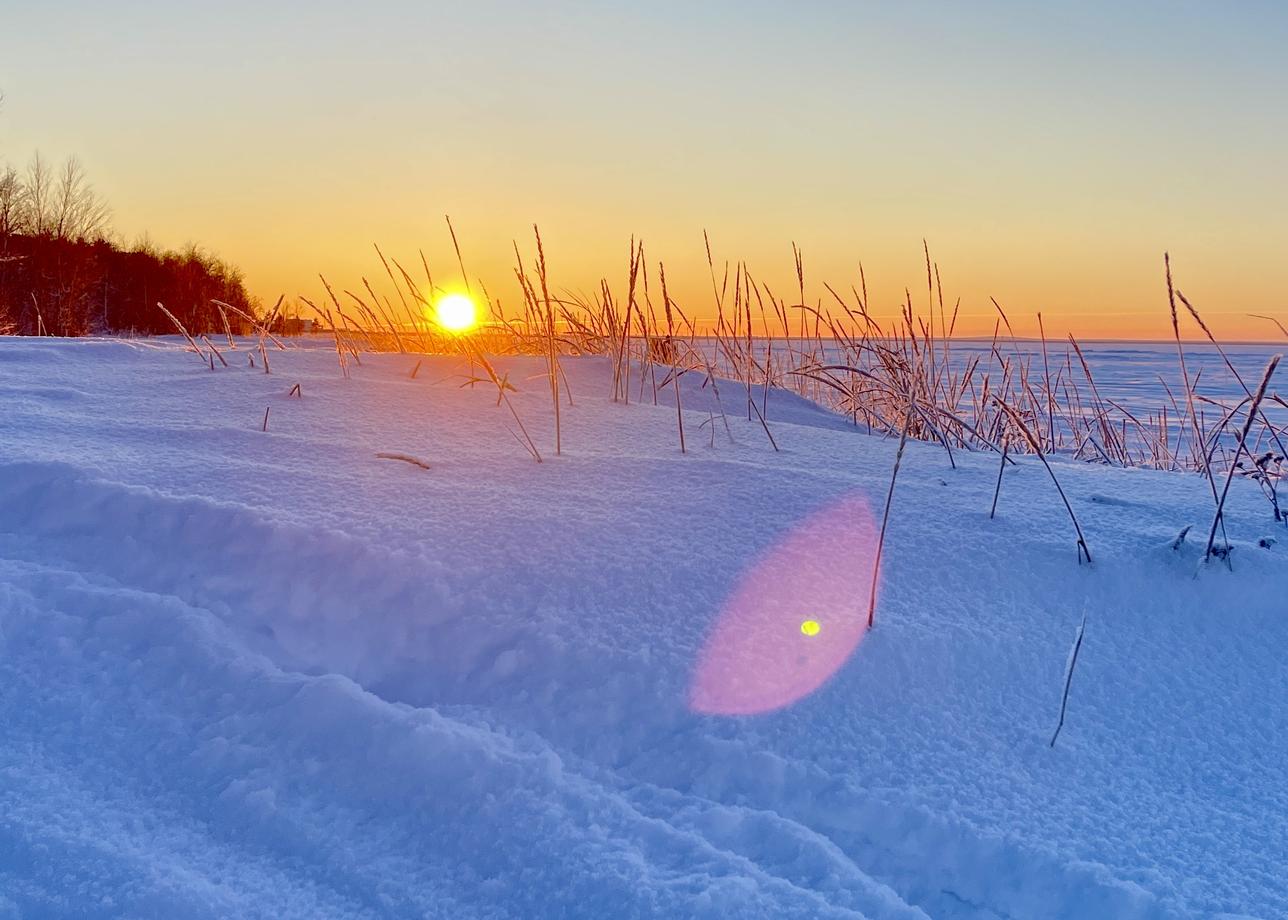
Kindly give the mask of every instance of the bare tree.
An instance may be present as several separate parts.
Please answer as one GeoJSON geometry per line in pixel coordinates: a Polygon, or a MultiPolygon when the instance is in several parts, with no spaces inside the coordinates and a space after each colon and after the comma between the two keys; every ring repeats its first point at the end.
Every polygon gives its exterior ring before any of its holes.
{"type": "Polygon", "coordinates": [[[11,166],[6,165],[0,172],[0,241],[4,241],[11,235],[22,231],[23,210],[25,193],[24,185],[17,171],[11,166]]]}
{"type": "Polygon", "coordinates": [[[53,189],[51,205],[51,217],[49,231],[55,238],[80,241],[100,238],[106,226],[108,214],[106,205],[87,182],[81,165],[74,156],[66,161],[53,189]]]}
{"type": "Polygon", "coordinates": [[[19,176],[10,168],[0,175],[0,220],[8,220],[0,228],[9,227],[8,232],[47,237],[59,240],[82,241],[100,239],[106,230],[110,211],[87,181],[82,167],[76,157],[69,158],[56,174],[42,154],[36,153],[28,164],[25,179],[19,176]]]}
{"type": "MultiPolygon", "coordinates": [[[[0,288],[3,287],[5,264],[10,261],[8,242],[10,236],[17,231],[22,208],[23,190],[21,181],[13,167],[6,164],[0,175],[0,288]]],[[[17,330],[9,310],[3,299],[3,291],[0,289],[0,335],[9,335],[17,330]]],[[[4,93],[0,90],[0,108],[4,107],[4,93]]]]}
{"type": "Polygon", "coordinates": [[[54,182],[49,166],[38,151],[33,156],[28,166],[23,209],[25,230],[29,235],[40,236],[48,233],[51,220],[51,202],[54,182]]]}

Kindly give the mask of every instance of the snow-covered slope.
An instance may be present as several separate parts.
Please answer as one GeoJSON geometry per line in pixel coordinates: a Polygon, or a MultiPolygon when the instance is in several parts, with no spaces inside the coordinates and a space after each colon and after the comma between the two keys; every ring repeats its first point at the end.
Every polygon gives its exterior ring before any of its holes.
{"type": "Polygon", "coordinates": [[[1205,531],[1212,501],[1201,478],[1056,462],[1096,561],[1078,566],[1070,524],[1042,466],[1026,458],[1006,473],[997,520],[988,520],[998,458],[909,444],[887,534],[875,631],[856,630],[895,446],[780,392],[768,397],[776,453],[734,383],[720,389],[729,429],[696,379],[684,395],[688,454],[678,452],[674,404],[608,402],[610,367],[596,358],[565,361],[575,405],[563,408],[563,456],[557,458],[541,362],[507,360],[515,405],[547,461],[536,465],[513,439],[493,389],[463,386],[464,362],[391,355],[365,357],[345,381],[324,347],[273,353],[272,376],[242,365],[210,372],[175,342],[0,340],[0,917],[1156,917],[1288,914],[1287,540],[1262,548],[1275,525],[1252,483],[1235,482],[1228,516],[1235,570],[1200,567],[1198,539],[1168,547],[1186,523],[1205,531]],[[1070,643],[1088,616],[1063,735],[1050,747],[1070,643]],[[400,451],[428,461],[430,471],[374,455],[400,451]]]}

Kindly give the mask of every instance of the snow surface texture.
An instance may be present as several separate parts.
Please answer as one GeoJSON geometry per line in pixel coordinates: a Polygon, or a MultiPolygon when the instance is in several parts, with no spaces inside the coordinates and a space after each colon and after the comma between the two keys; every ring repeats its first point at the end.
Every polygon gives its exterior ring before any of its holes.
{"type": "MultiPolygon", "coordinates": [[[[1228,514],[1234,569],[1200,566],[1198,539],[1168,548],[1184,524],[1205,532],[1212,501],[1200,477],[1054,462],[1085,529],[1096,565],[1078,566],[1070,524],[1043,468],[1030,457],[1006,473],[997,520],[987,519],[998,458],[958,453],[956,471],[935,445],[908,444],[889,527],[876,626],[819,689],[770,713],[730,716],[702,711],[702,667],[731,620],[753,597],[757,566],[843,503],[865,500],[878,522],[896,446],[780,392],[768,396],[776,453],[731,382],[721,388],[730,434],[695,375],[684,380],[688,455],[678,452],[674,404],[608,402],[610,367],[597,358],[565,361],[575,405],[563,408],[565,455],[553,457],[552,415],[540,361],[507,360],[515,405],[547,460],[536,465],[515,442],[489,388],[461,386],[464,361],[403,356],[368,356],[346,381],[324,347],[273,353],[272,376],[240,365],[211,372],[172,342],[0,340],[0,918],[27,917],[1062,917],[1288,916],[1287,539],[1263,549],[1258,538],[1280,535],[1253,483],[1235,481],[1228,514]],[[1050,749],[1069,648],[1084,612],[1088,618],[1062,736],[1050,749]],[[400,451],[429,461],[430,471],[374,455],[400,451]]],[[[784,655],[837,634],[835,610],[783,614],[820,620],[819,635],[783,638],[784,655]]],[[[840,572],[833,549],[816,578],[840,572]]]]}

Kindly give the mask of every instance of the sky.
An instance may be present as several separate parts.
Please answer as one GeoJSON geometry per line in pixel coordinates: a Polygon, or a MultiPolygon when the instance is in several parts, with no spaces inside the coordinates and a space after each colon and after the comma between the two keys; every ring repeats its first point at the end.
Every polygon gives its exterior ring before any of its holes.
{"type": "Polygon", "coordinates": [[[517,304],[512,241],[530,258],[533,223],[540,225],[553,284],[574,292],[597,291],[601,276],[624,291],[629,239],[642,238],[687,314],[710,316],[715,310],[702,233],[709,233],[717,266],[740,260],[784,297],[795,287],[792,243],[803,250],[808,303],[855,285],[862,262],[873,314],[892,317],[909,288],[917,309],[926,308],[923,238],[938,264],[949,306],[960,297],[959,335],[988,334],[997,320],[990,296],[1004,305],[1018,334],[1036,334],[1039,310],[1049,335],[1145,338],[1171,336],[1161,255],[1170,250],[1177,282],[1224,339],[1275,338],[1281,333],[1249,312],[1288,318],[1288,183],[1281,172],[1288,143],[1288,5],[1275,2],[792,2],[396,2],[24,3],[0,0],[0,157],[21,167],[35,150],[54,160],[74,154],[112,207],[117,234],[175,247],[196,241],[242,269],[252,292],[270,304],[279,294],[317,296],[319,271],[343,287],[383,273],[372,244],[413,263],[422,248],[439,279],[459,275],[443,216],[453,217],[468,272],[510,308],[517,304]]]}

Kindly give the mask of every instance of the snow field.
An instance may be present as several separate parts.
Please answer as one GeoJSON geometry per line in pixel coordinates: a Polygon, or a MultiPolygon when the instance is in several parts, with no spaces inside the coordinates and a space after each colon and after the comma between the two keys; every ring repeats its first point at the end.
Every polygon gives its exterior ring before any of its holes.
{"type": "Polygon", "coordinates": [[[732,444],[709,388],[685,378],[687,456],[678,452],[674,405],[608,403],[609,366],[600,360],[566,361],[575,404],[563,410],[565,456],[554,458],[540,361],[508,359],[516,406],[547,459],[535,465],[507,433],[493,393],[460,385],[461,361],[428,358],[414,381],[409,356],[369,356],[346,382],[324,348],[275,353],[272,376],[236,367],[211,373],[172,343],[5,341],[0,353],[0,916],[583,916],[1150,917],[1288,914],[1284,599],[1286,543],[1257,546],[1276,531],[1253,484],[1236,481],[1229,512],[1235,571],[1200,570],[1195,536],[1177,553],[1167,547],[1185,523],[1205,532],[1211,501],[1200,478],[1056,462],[1097,562],[1078,567],[1070,524],[1039,463],[1025,459],[1005,476],[997,521],[988,521],[997,457],[958,453],[956,471],[934,445],[909,444],[887,539],[877,626],[819,690],[776,712],[735,718],[692,711],[691,688],[722,611],[760,560],[816,515],[860,495],[879,516],[895,447],[782,392],[769,397],[778,453],[738,409],[738,385],[720,386],[732,444]],[[1084,611],[1089,618],[1063,735],[1049,748],[1069,645],[1084,611]],[[429,472],[373,455],[398,450],[428,460],[429,472]]]}

